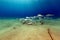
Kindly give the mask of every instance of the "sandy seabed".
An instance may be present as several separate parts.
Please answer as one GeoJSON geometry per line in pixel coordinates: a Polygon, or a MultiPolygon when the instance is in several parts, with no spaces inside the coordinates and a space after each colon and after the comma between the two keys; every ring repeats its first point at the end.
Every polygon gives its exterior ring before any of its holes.
{"type": "Polygon", "coordinates": [[[24,25],[19,22],[20,21],[14,20],[0,20],[0,40],[56,40],[60,40],[60,26],[59,28],[60,25],[59,24],[60,22],[59,21],[55,21],[56,24],[54,25],[53,26],[54,22],[50,24],[46,24],[42,25],[38,24],[32,25],[28,25],[24,24],[24,25]],[[50,29],[50,33],[53,39],[51,39],[51,38],[48,32],[48,27],[50,29]],[[58,22],[59,22],[59,23],[58,23],[58,22]]]}

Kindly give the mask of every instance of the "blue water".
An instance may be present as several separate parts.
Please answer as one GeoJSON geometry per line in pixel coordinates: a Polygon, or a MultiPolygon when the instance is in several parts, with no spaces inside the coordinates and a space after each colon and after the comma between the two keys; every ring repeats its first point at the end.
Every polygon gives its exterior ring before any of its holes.
{"type": "Polygon", "coordinates": [[[22,2],[19,0],[0,0],[0,17],[5,17],[9,18],[10,17],[19,17],[17,18],[21,17],[32,16],[36,16],[37,14],[41,14],[45,15],[49,13],[52,14],[54,14],[55,17],[60,17],[60,0],[40,0],[34,1],[36,0],[29,0],[31,1],[28,0],[28,2],[25,0],[22,1],[22,2]],[[24,1],[24,2],[23,3],[23,1],[24,1]]]}

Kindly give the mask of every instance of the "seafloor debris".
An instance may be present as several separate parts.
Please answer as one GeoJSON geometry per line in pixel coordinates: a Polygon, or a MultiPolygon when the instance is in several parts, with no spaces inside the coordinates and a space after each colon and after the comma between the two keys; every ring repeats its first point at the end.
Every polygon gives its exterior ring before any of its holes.
{"type": "Polygon", "coordinates": [[[52,40],[54,40],[52,36],[49,28],[48,29],[48,33],[51,39],[52,40]]]}
{"type": "Polygon", "coordinates": [[[39,14],[36,16],[23,18],[24,19],[20,20],[22,23],[23,24],[29,24],[30,25],[36,23],[36,24],[39,23],[42,25],[46,22],[44,20],[49,16],[54,16],[52,14],[48,14],[44,16],[44,15],[39,14]],[[46,18],[43,17],[47,16],[46,17],[46,18]]]}
{"type": "Polygon", "coordinates": [[[50,16],[55,16],[52,14],[48,14],[45,16],[49,17],[50,16]]]}
{"type": "Polygon", "coordinates": [[[40,24],[43,25],[44,23],[43,19],[42,21],[41,19],[40,24]]]}
{"type": "Polygon", "coordinates": [[[31,25],[34,23],[30,22],[26,24],[31,25]]]}
{"type": "Polygon", "coordinates": [[[13,27],[13,29],[16,29],[16,27],[13,27]]]}

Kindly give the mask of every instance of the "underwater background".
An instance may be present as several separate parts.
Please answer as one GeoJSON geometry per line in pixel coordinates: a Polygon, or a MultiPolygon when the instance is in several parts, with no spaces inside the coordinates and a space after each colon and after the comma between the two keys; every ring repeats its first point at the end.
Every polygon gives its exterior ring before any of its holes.
{"type": "Polygon", "coordinates": [[[60,0],[0,0],[0,17],[5,18],[10,18],[8,17],[13,18],[20,18],[28,16],[36,16],[38,14],[44,14],[42,15],[50,14],[54,14],[54,17],[59,18],[60,16],[60,0]]]}
{"type": "Polygon", "coordinates": [[[0,40],[60,40],[60,0],[0,0],[0,40]],[[38,15],[41,14],[43,15],[38,15]],[[47,15],[49,16],[46,16],[47,15]]]}

